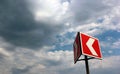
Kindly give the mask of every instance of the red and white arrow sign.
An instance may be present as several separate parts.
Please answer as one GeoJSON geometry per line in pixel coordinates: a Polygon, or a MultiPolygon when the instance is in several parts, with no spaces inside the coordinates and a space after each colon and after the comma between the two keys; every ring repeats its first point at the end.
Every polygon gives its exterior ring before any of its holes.
{"type": "Polygon", "coordinates": [[[97,56],[98,55],[93,47],[94,46],[92,46],[95,41],[94,39],[90,38],[89,39],[86,44],[91,52],[92,54],[97,56]]]}
{"type": "Polygon", "coordinates": [[[82,51],[81,49],[83,55],[85,55],[97,58],[101,59],[102,57],[99,45],[99,43],[98,39],[95,38],[85,34],[81,33],[80,34],[81,47],[82,51]]]}
{"type": "Polygon", "coordinates": [[[97,58],[101,59],[102,57],[101,51],[100,50],[99,43],[98,39],[95,38],[85,34],[81,33],[78,32],[77,36],[76,37],[73,45],[74,57],[74,63],[76,63],[79,59],[81,55],[84,55],[97,58]]]}

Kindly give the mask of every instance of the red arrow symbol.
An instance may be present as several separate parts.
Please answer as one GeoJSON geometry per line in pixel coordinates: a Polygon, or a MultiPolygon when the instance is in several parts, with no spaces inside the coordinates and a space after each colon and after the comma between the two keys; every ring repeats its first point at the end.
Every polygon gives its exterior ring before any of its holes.
{"type": "Polygon", "coordinates": [[[86,44],[89,49],[93,55],[99,56],[98,55],[95,50],[92,46],[94,44],[95,40],[91,38],[89,38],[86,44]]]}

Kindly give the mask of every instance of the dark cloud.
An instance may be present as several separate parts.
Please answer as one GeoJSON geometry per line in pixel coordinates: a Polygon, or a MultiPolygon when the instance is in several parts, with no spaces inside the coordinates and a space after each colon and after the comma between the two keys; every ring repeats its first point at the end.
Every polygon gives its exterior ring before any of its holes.
{"type": "Polygon", "coordinates": [[[71,10],[74,15],[73,19],[74,17],[73,21],[74,19],[74,23],[75,22],[83,24],[88,23],[91,19],[92,21],[100,16],[104,15],[110,8],[107,4],[105,4],[103,0],[94,0],[90,1],[86,0],[78,0],[80,1],[76,0],[73,0],[72,3],[72,5],[70,7],[71,10]]]}
{"type": "Polygon", "coordinates": [[[19,69],[13,68],[12,70],[12,74],[24,74],[29,71],[29,68],[23,69],[19,69]]]}
{"type": "MultiPolygon", "coordinates": [[[[33,69],[31,68],[35,66],[28,66],[26,67],[21,69],[19,68],[13,67],[11,70],[12,74],[28,74],[30,71],[31,70],[33,69]]],[[[31,73],[30,72],[30,74],[31,74],[31,73]]]]}
{"type": "Polygon", "coordinates": [[[60,61],[49,60],[45,60],[44,65],[48,67],[50,67],[62,65],[62,62],[60,61]]]}
{"type": "Polygon", "coordinates": [[[84,67],[80,66],[83,68],[76,67],[78,68],[71,68],[63,69],[59,71],[58,70],[58,74],[72,74],[76,73],[85,74],[85,72],[84,67]]]}
{"type": "Polygon", "coordinates": [[[61,0],[61,2],[69,2],[70,4],[71,0],[61,0]]]}
{"type": "Polygon", "coordinates": [[[5,40],[11,44],[15,45],[16,46],[31,48],[43,47],[41,46],[45,45],[49,45],[53,43],[54,41],[54,39],[53,39],[56,33],[60,30],[61,26],[52,26],[52,24],[47,22],[46,23],[41,21],[37,22],[35,21],[33,16],[26,5],[27,5],[25,1],[23,0],[9,0],[11,1],[5,0],[1,0],[0,3],[0,36],[4,38],[5,40]]]}
{"type": "Polygon", "coordinates": [[[112,68],[110,69],[101,68],[97,69],[91,70],[91,74],[119,74],[120,73],[119,68],[112,68]]]}

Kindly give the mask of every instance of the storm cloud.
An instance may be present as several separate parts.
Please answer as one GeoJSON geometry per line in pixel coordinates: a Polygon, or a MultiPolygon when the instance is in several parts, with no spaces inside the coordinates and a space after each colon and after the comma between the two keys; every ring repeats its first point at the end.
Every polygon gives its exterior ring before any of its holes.
{"type": "MultiPolygon", "coordinates": [[[[27,2],[24,0],[11,0],[9,1],[5,0],[1,0],[0,3],[0,36],[5,39],[5,40],[11,44],[15,45],[16,46],[25,47],[29,48],[42,47],[44,45],[52,44],[54,41],[55,36],[60,30],[61,28],[62,30],[62,26],[58,25],[56,25],[56,22],[54,26],[52,25],[55,23],[45,22],[41,22],[43,21],[36,22],[33,15],[32,14],[29,9],[27,5],[27,2]]],[[[60,24],[62,24],[61,22],[60,24]]]]}

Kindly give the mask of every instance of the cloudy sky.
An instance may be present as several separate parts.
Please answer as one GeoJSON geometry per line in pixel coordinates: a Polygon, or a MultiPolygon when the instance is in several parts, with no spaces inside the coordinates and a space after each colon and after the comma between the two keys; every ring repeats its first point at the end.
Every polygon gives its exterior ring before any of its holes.
{"type": "Polygon", "coordinates": [[[0,0],[0,74],[76,74],[85,74],[85,66],[83,61],[75,63],[74,65],[73,56],[73,43],[77,32],[82,32],[87,34],[98,38],[100,42],[100,45],[103,57],[103,60],[98,60],[94,59],[89,61],[90,70],[91,74],[120,74],[120,19],[120,0],[0,0]]]}

